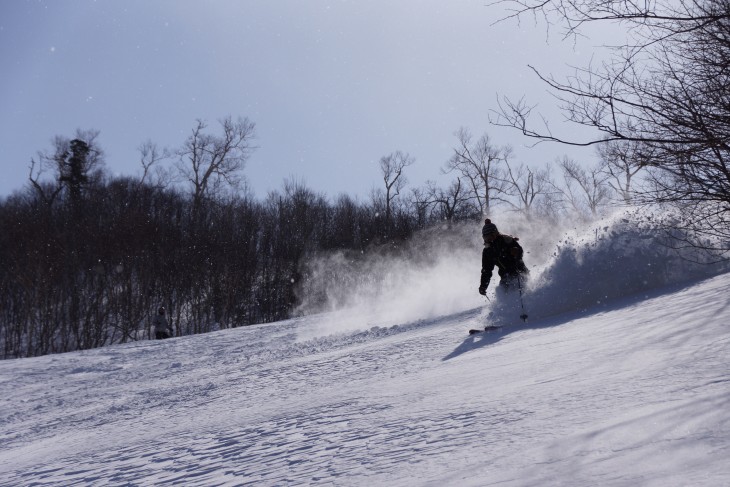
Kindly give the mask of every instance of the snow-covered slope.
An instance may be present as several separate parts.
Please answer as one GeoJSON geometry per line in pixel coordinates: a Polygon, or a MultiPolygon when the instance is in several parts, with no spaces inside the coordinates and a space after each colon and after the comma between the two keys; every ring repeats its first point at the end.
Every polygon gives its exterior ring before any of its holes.
{"type": "Polygon", "coordinates": [[[319,330],[326,315],[158,342],[143,342],[94,350],[0,363],[0,485],[451,485],[466,486],[602,485],[711,486],[730,485],[730,384],[728,364],[730,357],[730,273],[687,285],[656,289],[647,296],[623,298],[587,311],[572,311],[470,338],[465,331],[483,320],[481,308],[365,331],[323,335],[319,330]]]}

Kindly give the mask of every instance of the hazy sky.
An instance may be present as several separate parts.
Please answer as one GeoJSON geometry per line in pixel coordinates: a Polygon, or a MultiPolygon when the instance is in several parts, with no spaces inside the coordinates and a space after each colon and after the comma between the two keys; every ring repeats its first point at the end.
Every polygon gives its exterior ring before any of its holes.
{"type": "Polygon", "coordinates": [[[413,187],[433,178],[445,185],[450,178],[439,174],[455,143],[454,131],[464,125],[477,135],[488,132],[497,145],[512,144],[517,161],[538,165],[567,153],[583,162],[593,160],[593,149],[576,150],[545,143],[531,150],[519,132],[490,126],[486,117],[501,93],[549,102],[544,85],[528,70],[528,63],[554,73],[567,72],[566,65],[587,65],[593,52],[591,41],[577,46],[546,35],[544,27],[513,22],[491,25],[504,12],[482,0],[123,0],[0,0],[0,197],[23,187],[27,180],[30,159],[40,150],[50,150],[54,135],[72,136],[77,128],[100,130],[99,142],[106,154],[107,168],[112,174],[134,175],[140,173],[138,146],[147,139],[174,150],[182,144],[199,117],[216,127],[218,118],[245,116],[257,124],[257,148],[244,172],[257,197],[282,186],[284,178],[295,178],[332,197],[344,191],[366,199],[371,188],[382,185],[377,160],[397,149],[411,154],[417,161],[406,173],[413,187]]]}

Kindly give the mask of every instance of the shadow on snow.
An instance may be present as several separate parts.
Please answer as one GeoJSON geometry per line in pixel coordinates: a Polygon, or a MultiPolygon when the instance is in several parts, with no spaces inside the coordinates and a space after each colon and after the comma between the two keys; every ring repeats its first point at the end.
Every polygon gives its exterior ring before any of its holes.
{"type": "Polygon", "coordinates": [[[647,300],[666,295],[673,294],[694,286],[703,281],[711,279],[716,276],[708,276],[647,291],[641,294],[614,299],[588,309],[570,311],[551,316],[539,317],[533,322],[528,321],[470,335],[450,353],[441,360],[447,361],[474,350],[496,344],[505,337],[516,332],[554,327],[580,319],[637,305],[647,300]]]}

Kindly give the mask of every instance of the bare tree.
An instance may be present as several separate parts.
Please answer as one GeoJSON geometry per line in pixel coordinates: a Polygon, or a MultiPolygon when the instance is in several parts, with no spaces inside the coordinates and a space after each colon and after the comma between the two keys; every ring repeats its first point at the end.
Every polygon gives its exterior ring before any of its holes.
{"type": "Polygon", "coordinates": [[[524,164],[521,164],[513,169],[512,165],[506,163],[505,179],[509,185],[510,189],[508,191],[517,203],[507,200],[508,204],[525,215],[529,220],[533,214],[533,207],[540,204],[540,201],[545,199],[548,195],[555,192],[555,185],[551,178],[549,165],[544,169],[535,171],[524,164]]]}
{"type": "Polygon", "coordinates": [[[206,134],[207,123],[199,119],[191,134],[177,153],[179,158],[177,168],[181,176],[192,185],[194,214],[196,213],[204,199],[218,195],[227,188],[237,188],[241,181],[241,173],[254,148],[252,144],[255,134],[255,124],[246,118],[239,118],[234,122],[230,116],[219,121],[222,131],[221,135],[206,134]]]}
{"type": "Polygon", "coordinates": [[[651,148],[638,142],[628,141],[617,141],[613,140],[597,146],[596,151],[600,158],[600,170],[608,176],[607,183],[619,197],[624,204],[632,204],[632,194],[635,189],[633,183],[635,176],[645,167],[652,164],[651,148]]]}
{"type": "MultiPolygon", "coordinates": [[[[429,190],[427,185],[427,188],[412,188],[410,194],[410,205],[413,209],[412,211],[416,218],[415,224],[416,228],[421,229],[425,228],[429,220],[429,210],[433,203],[431,199],[429,190]]],[[[427,182],[428,185],[431,182],[427,182]]]]}
{"type": "Polygon", "coordinates": [[[388,235],[392,232],[392,215],[393,203],[407,183],[407,179],[403,173],[405,168],[415,163],[415,159],[408,154],[400,151],[395,152],[381,158],[379,162],[385,189],[384,201],[385,205],[385,224],[388,235]]]}
{"type": "Polygon", "coordinates": [[[606,183],[607,176],[601,172],[599,168],[586,169],[570,158],[565,157],[557,163],[562,171],[564,184],[559,189],[565,200],[578,215],[596,217],[601,207],[605,206],[609,199],[610,189],[606,183]]]}
{"type": "Polygon", "coordinates": [[[44,179],[44,175],[49,167],[45,163],[46,159],[43,155],[39,154],[39,159],[31,158],[31,162],[29,168],[29,174],[28,179],[36,195],[48,206],[51,207],[64,186],[57,180],[52,182],[44,179]]]}
{"type": "Polygon", "coordinates": [[[462,127],[455,134],[458,140],[453,155],[446,164],[445,172],[457,171],[461,175],[468,186],[472,197],[483,215],[489,215],[494,202],[498,200],[504,192],[506,187],[503,177],[502,165],[507,162],[513,150],[508,146],[498,147],[492,144],[490,137],[485,133],[475,141],[469,130],[462,127]]]}
{"type": "Polygon", "coordinates": [[[523,100],[503,99],[492,117],[492,123],[516,128],[539,141],[553,141],[575,145],[591,145],[617,141],[639,143],[651,152],[655,190],[648,195],[650,201],[670,204],[693,222],[692,231],[705,228],[708,234],[718,238],[718,249],[730,250],[730,162],[730,39],[730,0],[661,0],[639,3],[622,0],[572,2],[568,0],[505,0],[513,13],[507,16],[542,15],[550,23],[562,23],[568,35],[580,35],[584,24],[594,22],[617,22],[629,28],[630,41],[614,49],[610,60],[598,66],[591,65],[577,70],[575,75],[563,81],[535,72],[555,96],[563,113],[569,121],[596,129],[600,136],[579,140],[534,125],[535,107],[523,100]]]}
{"type": "Polygon", "coordinates": [[[429,195],[429,199],[436,207],[437,215],[439,219],[447,221],[449,225],[460,217],[467,218],[474,216],[473,213],[477,213],[469,203],[472,199],[467,190],[462,183],[461,178],[455,178],[446,189],[440,188],[430,181],[427,184],[427,190],[429,195]]]}
{"type": "Polygon", "coordinates": [[[165,171],[159,164],[163,161],[171,157],[170,151],[166,148],[160,149],[155,143],[148,139],[140,145],[137,149],[140,155],[140,161],[143,171],[142,175],[139,181],[140,186],[149,182],[148,178],[152,179],[151,184],[155,186],[165,186],[169,178],[165,171]]]}

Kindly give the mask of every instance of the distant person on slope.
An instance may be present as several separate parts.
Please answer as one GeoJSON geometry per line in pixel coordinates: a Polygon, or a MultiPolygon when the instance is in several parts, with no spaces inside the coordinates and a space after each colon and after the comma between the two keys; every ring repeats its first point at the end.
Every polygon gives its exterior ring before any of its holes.
{"type": "Polygon", "coordinates": [[[157,340],[170,338],[172,335],[172,329],[167,320],[165,314],[165,307],[160,307],[157,315],[153,319],[153,324],[155,331],[155,338],[157,340]]]}
{"type": "Polygon", "coordinates": [[[522,259],[524,251],[518,242],[518,238],[507,235],[501,234],[490,219],[486,219],[482,231],[484,246],[482,254],[482,264],[480,285],[478,290],[481,295],[486,295],[486,291],[492,277],[494,268],[496,265],[500,278],[499,287],[504,291],[514,290],[521,286],[529,272],[522,259]]]}

